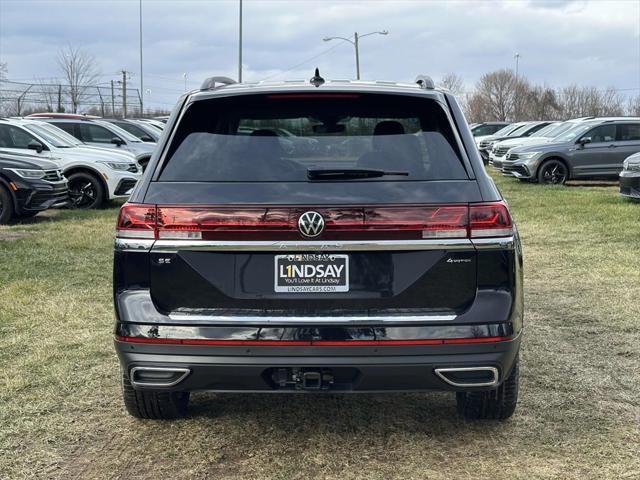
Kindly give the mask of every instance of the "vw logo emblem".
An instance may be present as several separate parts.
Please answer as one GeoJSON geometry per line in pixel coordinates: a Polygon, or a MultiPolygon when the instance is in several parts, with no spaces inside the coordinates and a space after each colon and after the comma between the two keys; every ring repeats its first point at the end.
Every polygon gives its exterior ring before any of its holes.
{"type": "Polygon", "coordinates": [[[313,211],[309,211],[302,214],[299,218],[298,223],[298,227],[303,236],[311,238],[316,237],[321,234],[324,229],[325,224],[322,215],[317,212],[313,211]]]}

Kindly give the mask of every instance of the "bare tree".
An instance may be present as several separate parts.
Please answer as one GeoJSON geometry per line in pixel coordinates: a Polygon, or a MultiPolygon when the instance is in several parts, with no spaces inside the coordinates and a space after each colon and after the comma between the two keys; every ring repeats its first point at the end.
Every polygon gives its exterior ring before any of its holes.
{"type": "Polygon", "coordinates": [[[640,116],[640,96],[635,96],[637,97],[630,97],[627,102],[627,106],[626,111],[628,115],[635,116],[640,116]]]}
{"type": "Polygon", "coordinates": [[[516,88],[516,81],[514,73],[510,70],[504,69],[482,75],[476,86],[476,92],[473,97],[470,101],[476,104],[482,110],[485,117],[485,121],[491,120],[496,121],[506,121],[512,118],[514,111],[514,107],[516,88]]]}
{"type": "Polygon", "coordinates": [[[452,92],[455,96],[461,95],[464,91],[464,83],[463,78],[456,74],[451,72],[445,74],[439,82],[442,87],[446,88],[452,92]]]}
{"type": "Polygon", "coordinates": [[[8,72],[8,67],[6,62],[0,62],[0,80],[6,80],[8,72]]]}
{"type": "Polygon", "coordinates": [[[69,46],[60,50],[59,49],[57,61],[59,66],[68,85],[68,94],[73,113],[77,113],[78,107],[87,88],[94,85],[99,77],[99,72],[94,57],[81,49],[69,46]]]}

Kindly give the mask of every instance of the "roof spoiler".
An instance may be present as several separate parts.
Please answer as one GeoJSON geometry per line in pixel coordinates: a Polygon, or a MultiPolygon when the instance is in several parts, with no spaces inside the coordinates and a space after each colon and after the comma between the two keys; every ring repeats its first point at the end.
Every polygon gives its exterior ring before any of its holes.
{"type": "Polygon", "coordinates": [[[232,85],[237,83],[236,81],[228,77],[222,76],[215,76],[205,79],[200,88],[202,90],[211,90],[216,88],[216,84],[222,84],[218,86],[232,85]]]}
{"type": "Polygon", "coordinates": [[[415,84],[416,83],[423,89],[427,89],[431,90],[435,89],[435,86],[433,81],[431,77],[424,75],[418,75],[415,80],[415,84]]]}

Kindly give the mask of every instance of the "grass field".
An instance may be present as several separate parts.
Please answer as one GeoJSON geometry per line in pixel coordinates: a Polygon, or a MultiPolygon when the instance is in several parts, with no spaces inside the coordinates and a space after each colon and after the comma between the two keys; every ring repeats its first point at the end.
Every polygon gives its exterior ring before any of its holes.
{"type": "Polygon", "coordinates": [[[117,362],[112,346],[111,264],[112,236],[117,207],[98,211],[67,211],[0,229],[0,478],[123,478],[377,479],[532,479],[536,478],[591,479],[640,478],[640,268],[639,245],[640,205],[618,198],[616,187],[544,187],[496,178],[518,222],[525,249],[526,327],[522,356],[521,398],[516,414],[505,423],[466,422],[456,417],[452,394],[349,396],[275,396],[194,394],[189,418],[174,422],[138,421],[126,415],[120,399],[117,362]]]}

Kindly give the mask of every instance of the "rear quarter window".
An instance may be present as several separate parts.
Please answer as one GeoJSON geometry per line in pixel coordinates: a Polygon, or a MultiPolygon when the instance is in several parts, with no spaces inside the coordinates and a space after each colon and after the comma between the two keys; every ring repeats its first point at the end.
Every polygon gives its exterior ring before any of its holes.
{"type": "Polygon", "coordinates": [[[447,116],[441,106],[434,100],[415,97],[374,94],[286,94],[233,96],[195,102],[188,108],[176,130],[159,177],[159,181],[192,182],[276,181],[308,182],[308,169],[371,169],[402,173],[373,179],[360,179],[356,181],[402,181],[457,180],[468,178],[455,137],[447,116]]]}

